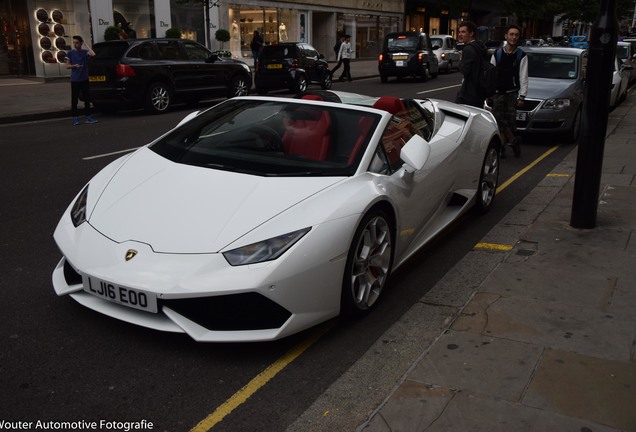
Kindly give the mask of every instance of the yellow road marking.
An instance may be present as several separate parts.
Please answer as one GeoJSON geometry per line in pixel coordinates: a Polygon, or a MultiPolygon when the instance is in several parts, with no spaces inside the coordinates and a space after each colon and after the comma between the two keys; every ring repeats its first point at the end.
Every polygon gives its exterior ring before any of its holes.
{"type": "Polygon", "coordinates": [[[564,174],[554,173],[550,173],[545,176],[547,177],[571,177],[571,174],[564,174]]]}
{"type": "Polygon", "coordinates": [[[255,393],[318,340],[335,325],[336,320],[332,320],[321,326],[306,339],[290,350],[255,377],[247,384],[216,409],[216,410],[190,430],[190,432],[207,432],[220,422],[235,409],[246,401],[255,393]]]}
{"type": "MultiPolygon", "coordinates": [[[[226,416],[243,403],[299,356],[331,329],[335,324],[335,320],[320,327],[307,339],[303,341],[293,348],[255,377],[247,384],[216,409],[216,410],[190,430],[190,432],[208,432],[226,416]]],[[[496,193],[499,193],[541,161],[555,151],[560,146],[555,146],[547,151],[542,155],[517,173],[497,188],[496,193]]],[[[514,246],[486,243],[479,243],[474,248],[476,249],[510,251],[514,246]]]]}
{"type": "Polygon", "coordinates": [[[512,250],[513,246],[509,245],[498,244],[488,243],[479,243],[474,246],[474,249],[489,250],[503,251],[507,251],[512,250]]]}
{"type": "Polygon", "coordinates": [[[538,158],[524,168],[518,172],[497,188],[496,193],[500,193],[502,191],[511,184],[537,164],[559,148],[558,144],[547,151],[538,158]]]}

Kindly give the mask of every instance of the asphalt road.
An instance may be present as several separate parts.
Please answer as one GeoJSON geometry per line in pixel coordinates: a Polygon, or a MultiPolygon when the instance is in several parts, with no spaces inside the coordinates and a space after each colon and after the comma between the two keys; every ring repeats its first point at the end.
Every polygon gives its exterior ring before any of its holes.
{"type": "MultiPolygon", "coordinates": [[[[0,126],[0,246],[1,254],[0,304],[3,310],[0,320],[0,419],[14,421],[151,421],[155,431],[189,431],[280,358],[313,335],[317,328],[274,343],[230,344],[198,344],[184,335],[166,334],[129,325],[81,307],[69,298],[57,298],[51,284],[51,273],[60,257],[52,237],[55,225],[75,195],[92,176],[122,153],[147,142],[174,125],[192,109],[184,107],[161,116],[149,116],[142,112],[98,116],[100,123],[73,128],[67,119],[0,126]]],[[[493,210],[481,218],[471,213],[433,245],[417,255],[391,278],[385,296],[374,313],[356,322],[335,320],[320,328],[326,332],[249,398],[246,402],[228,406],[223,420],[211,430],[228,431],[283,431],[335,380],[357,361],[359,357],[463,256],[573,147],[561,146],[498,194],[493,210]]],[[[379,78],[334,84],[333,88],[367,94],[454,99],[460,77],[455,72],[424,83],[407,80],[380,85],[379,78]]],[[[540,138],[527,138],[521,159],[510,157],[502,162],[502,183],[557,144],[540,138]]],[[[354,396],[364,404],[366,390],[361,387],[354,396]]]]}

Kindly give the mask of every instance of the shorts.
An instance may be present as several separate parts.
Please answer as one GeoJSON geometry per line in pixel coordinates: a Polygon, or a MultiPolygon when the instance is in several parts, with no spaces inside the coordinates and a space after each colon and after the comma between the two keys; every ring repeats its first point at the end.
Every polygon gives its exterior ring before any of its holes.
{"type": "Polygon", "coordinates": [[[508,127],[512,129],[513,132],[516,131],[516,113],[517,111],[516,104],[518,97],[518,92],[510,92],[512,93],[499,94],[495,94],[493,98],[493,114],[500,128],[508,127]]]}

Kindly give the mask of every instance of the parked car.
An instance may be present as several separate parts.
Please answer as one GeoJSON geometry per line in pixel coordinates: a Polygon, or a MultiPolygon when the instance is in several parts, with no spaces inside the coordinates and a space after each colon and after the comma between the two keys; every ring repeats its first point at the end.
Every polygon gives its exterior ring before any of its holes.
{"type": "Polygon", "coordinates": [[[518,131],[548,134],[564,134],[569,141],[577,141],[579,134],[585,75],[587,64],[587,51],[582,49],[562,47],[522,47],[528,57],[528,66],[529,78],[528,93],[523,107],[517,109],[517,127],[518,131]]]}
{"type": "Polygon", "coordinates": [[[586,49],[588,48],[588,44],[587,35],[576,35],[570,37],[568,44],[569,47],[577,48],[586,49]]]}
{"type": "Polygon", "coordinates": [[[53,288],[59,296],[69,296],[84,306],[119,320],[162,331],[184,333],[201,342],[262,341],[282,338],[342,314],[350,316],[366,315],[379,303],[390,274],[446,228],[472,220],[460,216],[473,208],[483,213],[493,206],[498,184],[500,137],[494,116],[483,110],[440,100],[366,96],[330,91],[329,103],[312,94],[311,99],[250,96],[226,100],[205,111],[189,114],[178,126],[150,144],[112,162],[90,180],[64,212],[53,236],[63,256],[52,273],[53,288]]]}
{"type": "Polygon", "coordinates": [[[548,45],[544,39],[539,38],[536,38],[532,39],[527,39],[521,44],[524,46],[548,46],[548,45]]]}
{"type": "Polygon", "coordinates": [[[168,110],[175,101],[196,102],[207,97],[218,96],[231,97],[248,95],[252,83],[252,76],[248,65],[240,61],[220,58],[195,41],[179,39],[160,38],[156,39],[132,39],[111,41],[96,43],[93,47],[95,54],[88,63],[91,99],[98,109],[113,110],[120,108],[144,107],[152,113],[162,113],[168,110]]]}
{"type": "Polygon", "coordinates": [[[450,35],[441,34],[437,35],[431,36],[431,41],[435,55],[437,56],[438,62],[438,67],[440,71],[444,70],[446,73],[450,73],[453,68],[459,70],[459,64],[461,60],[461,52],[457,48],[457,41],[450,35]]]}
{"type": "Polygon", "coordinates": [[[627,63],[624,64],[616,55],[613,65],[612,83],[610,93],[610,102],[609,104],[610,108],[615,108],[626,98],[627,90],[629,84],[630,74],[632,70],[632,66],[627,63]]]}
{"type": "Polygon", "coordinates": [[[622,63],[626,65],[631,66],[632,69],[629,70],[629,79],[630,83],[636,80],[636,40],[631,41],[622,41],[617,43],[617,51],[616,49],[617,56],[622,63]]]}
{"type": "Polygon", "coordinates": [[[410,76],[419,77],[424,81],[438,76],[439,70],[438,59],[433,50],[433,46],[430,38],[428,34],[421,32],[397,32],[386,35],[383,42],[383,48],[379,58],[379,63],[378,67],[380,78],[382,83],[386,83],[389,77],[395,76],[399,79],[410,76]]]}
{"type": "Polygon", "coordinates": [[[307,43],[290,42],[264,46],[259,56],[255,73],[255,89],[260,94],[266,94],[269,90],[287,88],[293,92],[301,93],[305,92],[310,84],[320,85],[322,89],[329,89],[332,84],[332,76],[327,62],[324,58],[314,47],[307,43]]]}

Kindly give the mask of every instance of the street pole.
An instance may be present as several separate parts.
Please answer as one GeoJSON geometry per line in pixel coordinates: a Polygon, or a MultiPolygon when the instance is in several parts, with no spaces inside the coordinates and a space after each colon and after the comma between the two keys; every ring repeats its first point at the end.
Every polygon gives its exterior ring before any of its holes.
{"type": "Polygon", "coordinates": [[[601,0],[599,17],[592,27],[590,32],[588,54],[588,62],[581,122],[581,137],[578,149],[572,209],[570,225],[575,228],[587,229],[596,227],[596,222],[605,139],[609,110],[609,102],[612,74],[612,64],[615,58],[618,33],[618,21],[616,15],[616,0],[601,0]]]}

